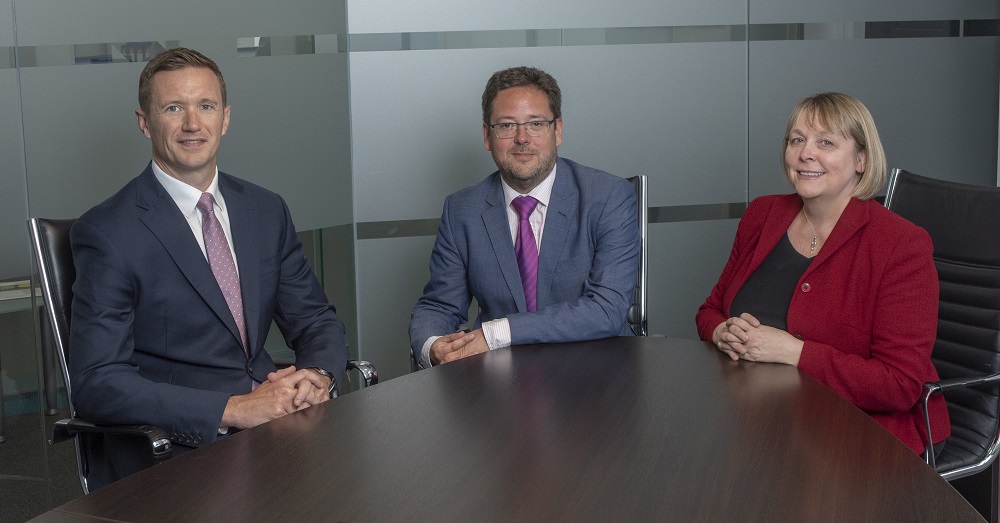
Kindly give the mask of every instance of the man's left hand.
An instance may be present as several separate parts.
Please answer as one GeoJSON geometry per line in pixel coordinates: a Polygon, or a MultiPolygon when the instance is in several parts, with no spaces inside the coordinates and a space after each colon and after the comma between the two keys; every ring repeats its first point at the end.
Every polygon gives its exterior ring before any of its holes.
{"type": "Polygon", "coordinates": [[[268,381],[272,382],[285,379],[295,382],[296,394],[293,400],[293,405],[298,409],[321,403],[330,399],[329,390],[331,382],[329,378],[309,369],[296,370],[294,365],[268,374],[268,381]]]}

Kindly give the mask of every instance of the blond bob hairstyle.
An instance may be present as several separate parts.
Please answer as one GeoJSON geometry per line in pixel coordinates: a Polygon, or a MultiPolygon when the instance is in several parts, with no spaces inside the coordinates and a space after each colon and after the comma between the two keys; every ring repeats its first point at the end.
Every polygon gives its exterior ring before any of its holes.
{"type": "Polygon", "coordinates": [[[828,92],[813,95],[802,100],[795,106],[788,120],[780,154],[782,171],[785,171],[784,158],[791,131],[800,115],[805,115],[807,123],[815,129],[823,129],[829,132],[853,139],[856,145],[856,152],[864,152],[866,156],[865,171],[860,174],[860,180],[852,195],[861,200],[867,200],[876,196],[887,182],[887,161],[873,118],[865,105],[852,96],[835,92],[828,92]]]}

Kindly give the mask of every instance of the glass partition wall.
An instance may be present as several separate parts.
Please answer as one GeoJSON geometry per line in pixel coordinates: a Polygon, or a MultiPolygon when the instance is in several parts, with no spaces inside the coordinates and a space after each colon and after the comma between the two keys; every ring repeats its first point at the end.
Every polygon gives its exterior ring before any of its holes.
{"type": "MultiPolygon", "coordinates": [[[[314,0],[221,2],[111,3],[98,0],[0,0],[0,274],[0,365],[6,441],[0,445],[0,519],[23,520],[78,495],[71,447],[45,443],[53,420],[66,413],[64,396],[48,402],[36,299],[32,299],[32,268],[25,220],[30,216],[72,218],[109,196],[147,165],[151,149],[134,121],[138,75],[146,61],[161,49],[186,45],[217,60],[227,80],[233,120],[220,153],[219,168],[275,191],[286,199],[315,270],[348,327],[352,355],[374,362],[384,380],[410,373],[407,327],[410,311],[428,277],[428,259],[444,197],[496,170],[482,143],[480,93],[491,72],[515,65],[533,65],[554,74],[563,89],[564,140],[560,155],[625,177],[643,173],[649,177],[649,325],[652,333],[695,338],[694,315],[726,261],[739,217],[750,198],[789,190],[777,162],[786,117],[796,101],[817,91],[840,90],[861,98],[875,114],[891,165],[935,177],[981,184],[996,184],[1000,87],[1000,7],[995,2],[927,0],[878,2],[758,1],[629,0],[624,4],[562,0],[495,5],[439,0],[413,5],[385,0],[314,0]]],[[[268,349],[287,358],[280,335],[273,331],[268,349]]]]}

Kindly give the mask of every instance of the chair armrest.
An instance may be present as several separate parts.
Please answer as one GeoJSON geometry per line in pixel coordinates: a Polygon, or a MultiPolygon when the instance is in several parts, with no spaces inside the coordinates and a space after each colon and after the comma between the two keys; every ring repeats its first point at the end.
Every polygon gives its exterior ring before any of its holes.
{"type": "Polygon", "coordinates": [[[170,458],[172,453],[172,444],[166,432],[161,428],[150,425],[97,425],[77,418],[60,420],[54,423],[50,443],[57,443],[71,439],[80,433],[113,434],[132,436],[147,439],[154,463],[160,462],[170,458]]]}
{"type": "Polygon", "coordinates": [[[359,371],[365,384],[364,386],[367,387],[378,383],[378,372],[372,364],[366,361],[360,360],[349,360],[347,364],[347,371],[354,370],[359,371]]]}
{"type": "Polygon", "coordinates": [[[925,449],[925,460],[932,468],[936,468],[933,447],[933,438],[930,424],[928,403],[931,397],[952,389],[977,386],[1000,381],[1000,373],[981,376],[953,378],[931,382],[924,383],[922,393],[917,402],[921,407],[925,423],[925,428],[928,440],[925,449]]]}

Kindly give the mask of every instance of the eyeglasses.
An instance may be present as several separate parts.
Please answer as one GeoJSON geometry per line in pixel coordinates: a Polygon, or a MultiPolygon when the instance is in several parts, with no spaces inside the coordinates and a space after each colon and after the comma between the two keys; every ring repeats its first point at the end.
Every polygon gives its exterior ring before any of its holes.
{"type": "Polygon", "coordinates": [[[493,131],[496,138],[501,139],[506,139],[515,137],[519,126],[524,126],[526,132],[529,136],[536,137],[544,136],[548,134],[549,130],[557,119],[547,120],[535,120],[522,123],[510,122],[504,122],[488,125],[493,131]]]}

